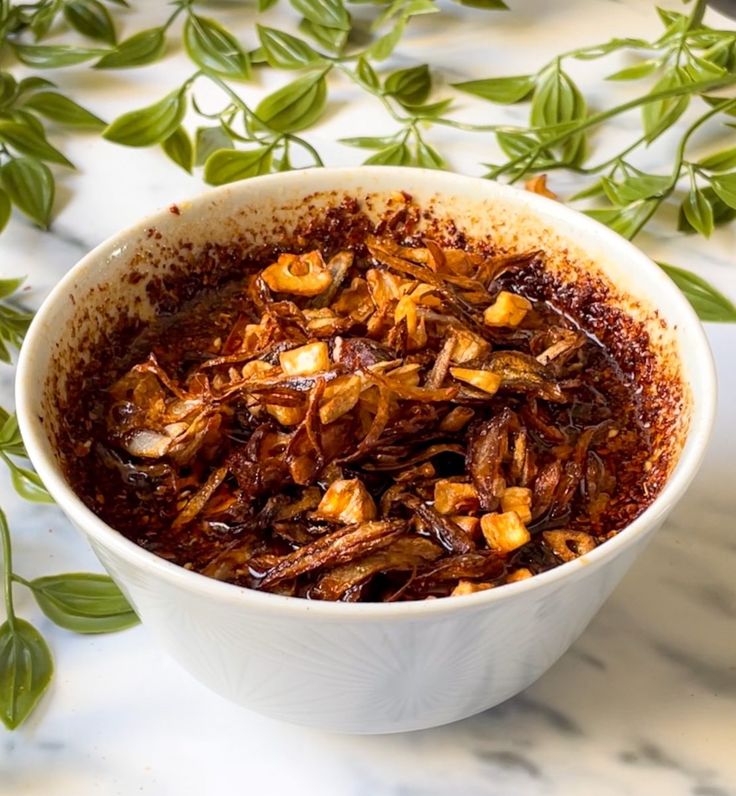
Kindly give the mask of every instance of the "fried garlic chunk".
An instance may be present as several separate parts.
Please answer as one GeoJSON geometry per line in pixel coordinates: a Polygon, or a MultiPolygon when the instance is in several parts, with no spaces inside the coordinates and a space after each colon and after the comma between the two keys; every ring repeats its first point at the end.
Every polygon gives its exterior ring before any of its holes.
{"type": "Polygon", "coordinates": [[[316,514],[319,518],[336,521],[345,524],[356,524],[374,520],[377,515],[377,510],[372,497],[360,479],[344,479],[334,481],[328,488],[317,507],[316,514]]]}
{"type": "Polygon", "coordinates": [[[528,530],[515,511],[500,513],[490,513],[481,517],[481,530],[490,548],[502,553],[507,553],[517,549],[530,541],[531,536],[528,530]]]}

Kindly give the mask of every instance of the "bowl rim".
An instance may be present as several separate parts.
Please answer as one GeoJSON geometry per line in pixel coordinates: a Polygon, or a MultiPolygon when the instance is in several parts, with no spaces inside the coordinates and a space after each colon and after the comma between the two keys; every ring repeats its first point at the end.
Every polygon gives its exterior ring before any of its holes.
{"type": "Polygon", "coordinates": [[[670,315],[681,336],[685,333],[698,353],[691,380],[692,414],[680,458],[658,496],[634,521],[589,553],[527,579],[498,588],[447,599],[409,601],[396,603],[350,603],[313,600],[253,590],[191,571],[147,551],[101,520],[79,499],[44,446],[48,445],[41,420],[31,411],[38,380],[34,375],[34,353],[43,343],[45,320],[56,304],[67,300],[80,273],[103,262],[110,253],[171,214],[167,206],[150,214],[100,243],[76,263],[52,289],[33,318],[18,359],[15,388],[17,420],[30,459],[48,490],[68,519],[78,526],[89,539],[123,559],[129,565],[197,595],[296,618],[310,614],[321,619],[353,621],[436,616],[471,608],[478,609],[514,598],[519,594],[562,585],[567,579],[596,571],[635,543],[658,524],[685,493],[704,457],[716,411],[716,377],[713,357],[701,322],[683,294],[653,261],[630,242],[596,220],[551,199],[504,184],[466,175],[415,168],[382,166],[364,166],[311,169],[263,176],[210,189],[178,204],[189,211],[246,186],[249,192],[254,185],[283,184],[285,189],[306,194],[330,190],[341,190],[340,181],[360,177],[379,179],[376,189],[389,191],[388,182],[410,188],[410,183],[431,180],[438,194],[451,190],[468,195],[482,187],[486,197],[522,201],[530,211],[585,231],[598,238],[615,260],[626,257],[638,265],[666,296],[670,315]]]}

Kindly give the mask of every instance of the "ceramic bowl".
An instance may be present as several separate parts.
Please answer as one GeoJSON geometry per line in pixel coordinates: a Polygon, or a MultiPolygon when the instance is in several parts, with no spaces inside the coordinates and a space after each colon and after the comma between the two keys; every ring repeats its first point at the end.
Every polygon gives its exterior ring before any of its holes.
{"type": "Polygon", "coordinates": [[[278,719],[339,731],[379,734],[437,726],[486,710],[521,691],[543,674],[577,639],[685,491],[701,461],[714,415],[715,384],[712,360],[703,330],[690,306],[666,275],[633,245],[591,219],[543,197],[492,182],[432,171],[385,167],[301,171],[258,178],[214,190],[149,217],[98,246],[63,278],[36,315],[20,355],[17,382],[17,415],[32,463],[62,510],[86,536],[100,560],[130,600],[146,627],[184,668],[213,691],[248,708],[278,719]],[[145,551],[104,523],[76,496],[67,482],[56,442],[66,379],[122,313],[149,319],[153,313],[147,285],[167,274],[187,271],[203,252],[247,247],[287,235],[295,224],[352,196],[368,213],[381,214],[400,191],[408,192],[429,218],[456,225],[471,238],[490,238],[505,249],[544,248],[550,269],[566,282],[596,281],[603,288],[588,299],[619,308],[649,338],[659,373],[681,376],[682,390],[670,419],[667,482],[654,502],[621,533],[586,555],[530,579],[464,597],[386,604],[351,604],[310,601],[249,590],[192,573],[145,551]]]}

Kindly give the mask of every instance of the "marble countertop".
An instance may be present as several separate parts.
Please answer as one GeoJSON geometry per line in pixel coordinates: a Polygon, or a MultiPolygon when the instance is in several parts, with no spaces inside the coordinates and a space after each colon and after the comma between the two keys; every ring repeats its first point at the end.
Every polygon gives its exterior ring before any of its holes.
{"type": "MultiPolygon", "coordinates": [[[[720,408],[706,463],[684,500],[579,641],[547,674],[525,692],[497,708],[449,727],[383,738],[338,736],[273,722],[212,696],[157,648],[143,626],[112,636],[80,637],[53,627],[18,589],[18,611],[42,629],[56,657],[55,682],[29,722],[13,734],[0,730],[0,792],[5,796],[67,796],[257,792],[330,796],[540,796],[550,794],[581,796],[733,796],[736,792],[736,501],[733,440],[736,429],[736,326],[709,326],[708,333],[718,363],[720,408]]],[[[125,150],[93,136],[70,139],[63,146],[80,170],[59,180],[56,220],[47,234],[16,217],[0,239],[0,277],[28,274],[27,304],[36,307],[57,279],[94,245],[146,212],[201,191],[202,182],[171,165],[159,150],[125,150]]],[[[521,72],[565,47],[599,41],[615,35],[654,34],[658,24],[650,3],[641,1],[540,2],[514,0],[514,14],[486,16],[458,6],[448,7],[448,22],[440,31],[429,17],[416,19],[392,67],[428,59],[453,80],[521,72]]],[[[88,547],[56,508],[28,505],[15,498],[3,471],[0,489],[14,534],[16,570],[29,578],[58,571],[101,569],[88,547]]],[[[122,75],[60,69],[54,78],[105,119],[159,98],[189,73],[184,57],[175,52],[163,63],[122,75]]],[[[736,300],[736,225],[710,239],[675,237],[670,223],[645,234],[639,242],[653,256],[697,270],[736,300]]],[[[358,163],[365,153],[332,143],[338,136],[390,133],[392,122],[342,84],[333,109],[309,137],[332,165],[358,163]]],[[[477,175],[494,154],[491,140],[440,130],[430,136],[457,170],[477,175]]],[[[574,64],[583,87],[601,105],[621,89],[598,82],[598,63],[574,64]]],[[[524,111],[461,101],[465,118],[516,121],[524,111]]],[[[125,33],[154,25],[166,12],[159,3],[136,4],[147,8],[130,16],[125,33]]],[[[650,167],[666,168],[673,151],[665,138],[646,155],[650,167]]],[[[12,406],[12,368],[0,367],[0,405],[12,406]]],[[[242,90],[254,98],[272,84],[253,83],[242,90]]],[[[269,14],[276,25],[290,12],[278,8],[269,14]]],[[[621,120],[621,131],[635,122],[621,120]]]]}

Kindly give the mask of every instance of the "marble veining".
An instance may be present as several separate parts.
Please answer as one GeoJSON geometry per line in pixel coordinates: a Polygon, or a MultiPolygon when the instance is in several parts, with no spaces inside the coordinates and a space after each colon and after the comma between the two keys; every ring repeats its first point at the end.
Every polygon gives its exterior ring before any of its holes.
{"type": "MultiPolygon", "coordinates": [[[[736,327],[708,328],[718,365],[721,407],[705,465],[681,504],[580,639],[546,675],[520,695],[489,711],[447,727],[381,738],[340,736],[284,724],[249,713],[208,692],[162,653],[144,628],[101,638],[72,636],[44,619],[24,592],[17,591],[18,610],[41,628],[55,654],[57,673],[52,688],[29,723],[13,735],[0,730],[0,792],[2,796],[187,795],[248,792],[343,796],[736,796],[736,498],[732,444],[736,427],[736,375],[733,367],[736,327]]],[[[0,277],[27,273],[26,304],[36,306],[58,279],[86,251],[145,212],[201,190],[201,182],[177,170],[158,152],[124,150],[94,137],[70,140],[66,149],[81,171],[60,181],[60,211],[50,233],[44,235],[16,217],[0,239],[0,277]]],[[[391,63],[398,68],[422,49],[452,81],[527,70],[531,42],[535,64],[572,42],[569,31],[574,24],[576,43],[594,42],[610,36],[654,33],[657,23],[650,4],[641,0],[549,3],[515,0],[513,15],[496,15],[481,27],[474,11],[447,6],[452,36],[443,38],[429,17],[413,22],[406,48],[391,63]]],[[[16,569],[28,577],[66,570],[100,569],[92,553],[55,507],[28,506],[14,496],[3,471],[0,490],[14,532],[16,569]]],[[[183,57],[133,75],[133,89],[116,76],[60,70],[54,78],[84,95],[92,110],[106,118],[160,97],[189,72],[183,57]]],[[[670,228],[658,225],[641,242],[653,256],[696,269],[736,299],[735,227],[717,232],[711,240],[675,237],[670,228]]],[[[391,132],[391,124],[368,99],[341,92],[336,108],[310,136],[335,165],[359,162],[362,153],[331,142],[340,136],[391,132]]],[[[480,174],[478,163],[494,159],[487,140],[464,138],[461,146],[452,130],[438,130],[431,136],[457,170],[480,174]]],[[[495,107],[461,99],[459,107],[465,118],[520,121],[524,109],[495,107]]],[[[125,33],[157,24],[155,4],[140,4],[125,33]]],[[[665,140],[644,155],[643,167],[661,168],[672,156],[665,140]]],[[[596,61],[572,66],[584,87],[601,77],[596,61]]],[[[0,367],[0,404],[12,406],[12,371],[0,367]]],[[[597,82],[594,102],[608,103],[622,88],[597,82]]],[[[277,6],[269,18],[278,27],[287,12],[277,6]]],[[[623,118],[617,130],[625,136],[631,125],[623,118]]],[[[596,144],[603,153],[613,142],[605,139],[596,144]]]]}

